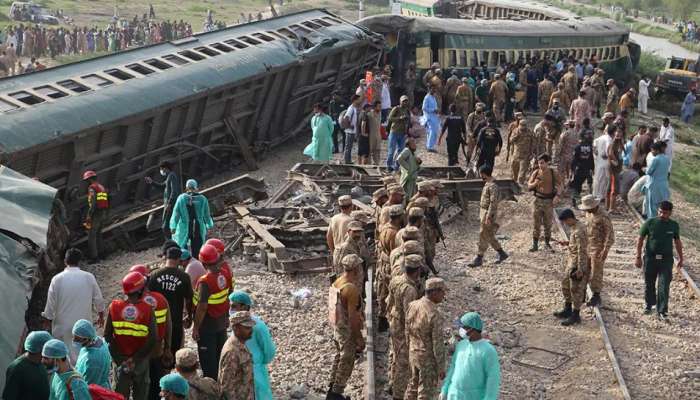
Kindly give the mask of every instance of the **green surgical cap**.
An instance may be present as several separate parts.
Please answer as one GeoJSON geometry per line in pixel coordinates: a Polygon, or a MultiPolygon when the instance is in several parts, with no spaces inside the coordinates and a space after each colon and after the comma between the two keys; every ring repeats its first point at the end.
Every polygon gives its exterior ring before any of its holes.
{"type": "Polygon", "coordinates": [[[60,340],[56,339],[51,339],[44,344],[42,352],[42,356],[46,358],[58,359],[68,357],[68,350],[64,342],[60,340]]]}
{"type": "Polygon", "coordinates": [[[53,338],[47,331],[33,331],[28,334],[26,338],[24,343],[24,347],[27,352],[36,354],[41,353],[43,348],[44,344],[53,338]]]}
{"type": "Polygon", "coordinates": [[[460,319],[461,324],[466,328],[467,327],[474,329],[478,331],[483,331],[483,323],[478,313],[474,312],[470,312],[463,315],[460,319]]]}
{"type": "Polygon", "coordinates": [[[241,304],[249,306],[249,307],[252,306],[252,301],[249,295],[243,291],[239,290],[237,290],[230,294],[229,299],[232,302],[241,304]]]}
{"type": "Polygon", "coordinates": [[[183,396],[187,396],[189,391],[189,385],[187,381],[181,376],[177,373],[172,373],[162,377],[159,382],[160,384],[161,390],[168,391],[177,395],[183,396]]]}
{"type": "Polygon", "coordinates": [[[76,321],[74,325],[72,330],[72,334],[81,338],[94,339],[96,336],[96,331],[92,323],[84,319],[76,321]]]}

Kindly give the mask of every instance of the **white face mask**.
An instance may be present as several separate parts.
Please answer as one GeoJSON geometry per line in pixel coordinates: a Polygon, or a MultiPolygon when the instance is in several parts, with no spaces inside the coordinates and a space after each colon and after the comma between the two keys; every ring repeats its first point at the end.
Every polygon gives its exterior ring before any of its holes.
{"type": "Polygon", "coordinates": [[[464,328],[460,328],[459,331],[459,336],[466,340],[467,337],[467,333],[465,329],[464,328]]]}
{"type": "Polygon", "coordinates": [[[164,170],[162,169],[161,168],[160,173],[162,176],[166,176],[167,174],[168,173],[164,170]]]}
{"type": "Polygon", "coordinates": [[[75,354],[79,354],[83,346],[82,343],[80,343],[73,341],[72,343],[72,347],[73,351],[75,354]]]}

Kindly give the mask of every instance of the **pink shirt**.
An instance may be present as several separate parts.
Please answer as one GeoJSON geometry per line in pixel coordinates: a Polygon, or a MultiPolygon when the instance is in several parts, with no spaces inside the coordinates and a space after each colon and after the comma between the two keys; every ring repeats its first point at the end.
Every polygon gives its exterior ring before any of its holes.
{"type": "Polygon", "coordinates": [[[190,277],[193,289],[196,285],[196,284],[200,277],[206,274],[206,270],[203,266],[201,262],[195,258],[191,258],[189,263],[186,268],[185,271],[190,277]]]}

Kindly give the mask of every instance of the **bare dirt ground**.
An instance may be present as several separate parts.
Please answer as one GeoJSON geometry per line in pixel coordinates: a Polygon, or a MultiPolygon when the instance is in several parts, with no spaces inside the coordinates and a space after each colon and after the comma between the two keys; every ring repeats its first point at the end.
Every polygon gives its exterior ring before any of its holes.
{"type": "MultiPolygon", "coordinates": [[[[561,327],[551,313],[561,307],[562,248],[555,246],[554,252],[529,253],[531,238],[531,195],[523,194],[517,202],[503,201],[499,211],[499,239],[512,257],[502,265],[494,265],[495,253],[487,251],[485,267],[474,269],[465,267],[474,255],[478,233],[478,205],[471,203],[468,212],[445,227],[447,250],[438,244],[436,264],[450,288],[446,301],[441,307],[448,322],[445,332],[446,339],[457,332],[451,323],[464,313],[473,310],[480,312],[485,322],[485,334],[495,344],[501,358],[503,399],[622,399],[590,308],[582,311],[583,324],[572,328],[561,327]],[[516,364],[515,359],[554,368],[550,371],[516,364]],[[556,354],[537,351],[520,354],[531,347],[543,348],[556,354]]],[[[267,272],[259,261],[234,256],[233,261],[238,288],[250,292],[255,302],[254,311],[266,321],[278,346],[278,355],[269,367],[276,398],[289,398],[292,391],[303,393],[310,399],[322,398],[326,388],[333,355],[332,333],[327,323],[325,298],[328,282],[325,275],[280,275],[267,272]],[[312,293],[307,304],[294,309],[289,291],[307,287],[312,293]]],[[[613,344],[623,352],[623,373],[634,373],[635,398],[671,398],[662,388],[674,381],[674,398],[692,399],[698,382],[681,377],[683,372],[674,363],[688,355],[697,354],[697,299],[690,299],[681,282],[676,280],[672,286],[671,325],[667,326],[650,320],[641,321],[641,286],[623,280],[615,283],[615,273],[610,273],[605,279],[618,285],[630,285],[627,298],[617,299],[625,304],[621,313],[607,312],[613,344]],[[647,347],[663,342],[662,358],[651,358],[647,347]],[[685,310],[693,310],[691,320],[684,317],[685,310]],[[619,322],[618,318],[635,322],[631,325],[619,322]]],[[[306,160],[301,151],[309,139],[299,138],[270,152],[252,175],[264,178],[271,194],[281,185],[288,169],[295,163],[306,160]]],[[[118,296],[120,278],[133,263],[156,260],[157,248],[144,252],[115,255],[94,271],[108,300],[118,296]]],[[[377,387],[381,398],[390,398],[382,390],[386,383],[386,336],[378,335],[377,387]]],[[[361,397],[366,363],[360,358],[346,392],[354,399],[361,397]]],[[[426,153],[421,141],[418,152],[425,165],[447,165],[444,148],[437,154],[426,153]]],[[[496,178],[508,178],[504,155],[497,159],[496,178]]],[[[678,201],[678,213],[698,214],[698,209],[686,202],[678,201]]],[[[698,259],[696,250],[690,245],[686,257],[690,265],[698,259]]],[[[226,179],[238,173],[233,172],[220,177],[226,179]]],[[[618,267],[634,271],[633,265],[618,267]]]]}

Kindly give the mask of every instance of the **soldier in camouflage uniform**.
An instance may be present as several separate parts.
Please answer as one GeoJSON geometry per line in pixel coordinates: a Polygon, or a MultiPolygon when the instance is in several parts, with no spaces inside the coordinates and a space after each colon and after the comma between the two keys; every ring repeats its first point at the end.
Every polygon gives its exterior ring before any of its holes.
{"type": "Polygon", "coordinates": [[[558,163],[557,168],[559,175],[563,182],[568,182],[571,177],[571,167],[573,160],[575,149],[579,142],[579,136],[575,129],[575,121],[570,119],[566,123],[565,130],[559,140],[559,145],[557,148],[557,154],[556,158],[558,163]]]}
{"type": "Polygon", "coordinates": [[[338,197],[338,203],[340,210],[340,212],[331,218],[326,236],[326,240],[330,251],[334,258],[337,258],[335,254],[340,246],[345,240],[347,233],[347,229],[348,225],[353,219],[351,215],[353,205],[352,204],[352,198],[348,195],[338,197]]]}
{"type": "Polygon", "coordinates": [[[614,243],[614,231],[611,220],[607,212],[603,208],[599,206],[599,201],[592,195],[583,196],[579,209],[586,212],[586,223],[588,242],[588,252],[590,260],[591,271],[589,282],[593,295],[587,304],[589,306],[598,306],[601,302],[600,295],[603,285],[603,276],[604,264],[610,249],[614,243]]]}
{"type": "Polygon", "coordinates": [[[389,262],[390,253],[395,249],[395,238],[398,231],[403,228],[404,214],[404,208],[400,205],[393,205],[390,209],[390,221],[381,227],[377,242],[377,253],[378,258],[376,279],[376,285],[377,301],[379,306],[378,313],[378,328],[379,332],[385,332],[388,328],[386,301],[388,294],[388,288],[391,277],[391,266],[389,262]]]}
{"type": "Polygon", "coordinates": [[[403,205],[405,194],[404,189],[398,184],[394,183],[389,185],[388,189],[389,195],[389,200],[384,205],[381,210],[378,222],[378,226],[382,227],[381,226],[385,224],[390,221],[389,211],[392,205],[403,205]]]}
{"type": "Polygon", "coordinates": [[[468,83],[468,78],[462,78],[461,85],[457,89],[454,102],[457,108],[457,114],[461,115],[466,120],[472,111],[474,103],[474,95],[472,90],[468,83]]]}
{"type": "Polygon", "coordinates": [[[461,82],[458,76],[457,77],[458,71],[454,69],[451,72],[451,76],[446,80],[445,87],[445,100],[443,103],[445,106],[443,110],[443,114],[446,110],[445,109],[455,102],[456,95],[457,89],[460,86],[461,82]]]}
{"type": "Polygon", "coordinates": [[[600,118],[600,111],[602,103],[605,99],[605,89],[604,70],[597,68],[594,75],[590,78],[591,86],[596,93],[594,107],[597,117],[600,118]]]}
{"type": "Polygon", "coordinates": [[[182,377],[188,381],[189,387],[188,400],[220,400],[222,395],[219,385],[216,381],[208,377],[202,377],[198,375],[199,364],[197,351],[189,348],[182,348],[175,353],[175,369],[182,377]]]}
{"type": "Polygon", "coordinates": [[[422,243],[415,239],[417,238],[418,231],[414,229],[404,232],[405,240],[402,245],[395,248],[392,252],[390,256],[391,273],[392,279],[395,277],[400,275],[403,271],[402,269],[406,256],[413,254],[421,256],[421,259],[424,255],[424,249],[422,243]]]}
{"type": "Polygon", "coordinates": [[[551,129],[550,122],[545,114],[545,116],[540,122],[535,125],[533,132],[533,154],[538,155],[545,153],[546,149],[547,137],[551,135],[550,131],[551,129]]]}
{"type": "Polygon", "coordinates": [[[558,100],[560,104],[563,108],[565,112],[568,111],[570,106],[573,99],[569,98],[569,96],[565,89],[564,84],[561,82],[557,84],[557,90],[554,91],[550,97],[548,110],[553,106],[555,100],[558,100]]]}
{"type": "Polygon", "coordinates": [[[518,125],[510,137],[510,144],[513,149],[511,164],[512,179],[524,186],[529,168],[530,162],[535,153],[534,133],[529,129],[526,118],[522,118],[518,123],[518,125]]]}
{"type": "Polygon", "coordinates": [[[485,105],[480,102],[476,104],[475,111],[469,114],[466,120],[467,134],[466,142],[467,144],[467,158],[466,163],[469,164],[473,156],[474,150],[476,146],[476,141],[479,127],[486,123],[486,116],[484,112],[485,105]]]}
{"type": "Polygon", "coordinates": [[[445,377],[446,354],[443,334],[444,326],[444,320],[437,306],[443,301],[447,290],[444,280],[440,278],[431,278],[426,281],[425,295],[418,300],[411,302],[406,311],[406,339],[409,352],[409,362],[411,377],[404,399],[409,400],[435,400],[438,396],[438,382],[445,377]]]}
{"type": "Polygon", "coordinates": [[[405,320],[406,311],[410,303],[418,299],[418,281],[424,259],[419,255],[414,254],[405,256],[402,274],[393,278],[390,283],[387,304],[390,328],[390,383],[393,399],[403,399],[410,375],[408,350],[405,335],[406,318],[405,320]]]}
{"type": "Polygon", "coordinates": [[[576,74],[575,68],[574,66],[570,66],[567,71],[562,78],[561,81],[564,85],[564,89],[570,101],[572,101],[577,98],[578,91],[578,78],[576,74]]]}
{"type": "Polygon", "coordinates": [[[613,114],[617,114],[618,110],[620,97],[620,93],[619,89],[615,83],[614,79],[608,79],[606,83],[607,89],[608,87],[606,106],[605,111],[613,114]]]}
{"type": "MultiPolygon", "coordinates": [[[[424,217],[422,226],[423,242],[425,249],[425,257],[427,265],[431,265],[436,253],[436,244],[439,239],[439,234],[434,221],[429,221],[428,217],[424,217]]],[[[409,208],[418,207],[422,208],[424,212],[424,216],[435,212],[431,206],[429,197],[418,197],[409,204],[409,208]]],[[[423,181],[424,193],[431,193],[432,189],[432,185],[429,182],[423,181]]]]}
{"type": "Polygon", "coordinates": [[[355,284],[360,276],[361,272],[362,259],[355,255],[347,255],[342,259],[343,273],[329,288],[328,304],[329,312],[329,323],[333,330],[333,337],[336,351],[331,371],[330,383],[326,398],[332,400],[345,400],[343,393],[354,368],[356,352],[364,349],[365,343],[362,333],[363,324],[361,290],[355,284]]]}
{"type": "Polygon", "coordinates": [[[374,262],[364,241],[364,229],[359,221],[352,221],[348,226],[348,232],[345,241],[338,247],[334,253],[333,260],[334,269],[336,276],[340,276],[343,271],[342,261],[345,256],[352,254],[359,256],[363,261],[363,267],[360,271],[358,281],[354,283],[362,289],[365,276],[364,271],[374,262]]]}
{"type": "Polygon", "coordinates": [[[551,158],[546,154],[541,154],[537,160],[538,167],[531,175],[528,181],[528,190],[533,191],[534,198],[533,209],[533,243],[530,252],[538,251],[538,246],[541,229],[544,225],[544,231],[545,247],[551,251],[551,233],[553,213],[553,206],[557,202],[559,193],[561,193],[561,182],[555,170],[549,165],[551,158]]]}
{"type": "Polygon", "coordinates": [[[552,81],[547,77],[546,77],[538,84],[539,108],[543,113],[550,108],[549,104],[551,96],[554,91],[554,85],[552,81]]]}
{"type": "Polygon", "coordinates": [[[395,239],[395,248],[400,246],[407,240],[417,240],[423,243],[424,239],[423,240],[422,228],[424,220],[424,213],[422,208],[418,207],[411,207],[408,212],[407,225],[398,232],[395,239]],[[407,237],[408,231],[415,232],[410,234],[411,235],[407,237]]]}
{"type": "Polygon", "coordinates": [[[502,248],[495,236],[500,224],[496,222],[499,198],[499,191],[496,183],[492,176],[492,166],[485,165],[480,168],[481,179],[485,182],[482,191],[480,202],[480,228],[477,255],[473,261],[467,266],[472,267],[477,267],[483,265],[483,255],[490,245],[499,254],[496,263],[499,264],[509,257],[509,256],[502,248]]]}
{"type": "Polygon", "coordinates": [[[580,309],[585,297],[586,285],[589,277],[588,252],[588,240],[585,225],[576,219],[572,209],[565,209],[558,216],[559,220],[569,227],[571,232],[568,242],[561,242],[561,245],[568,245],[568,255],[564,278],[562,281],[562,290],[565,301],[564,309],[553,314],[558,318],[565,319],[561,324],[567,326],[580,323],[580,309]]]}
{"type": "Polygon", "coordinates": [[[254,386],[252,357],[244,342],[252,337],[252,330],[255,322],[251,317],[249,311],[237,311],[230,317],[230,324],[233,330],[233,333],[224,344],[221,355],[219,364],[218,381],[221,385],[222,392],[225,398],[231,400],[254,400],[254,386]]]}
{"type": "Polygon", "coordinates": [[[379,220],[382,208],[387,202],[389,198],[388,192],[385,188],[381,188],[376,190],[373,194],[373,199],[374,209],[373,207],[374,212],[373,217],[375,222],[375,226],[374,239],[378,238],[379,230],[380,226],[379,224],[379,220]]]}

